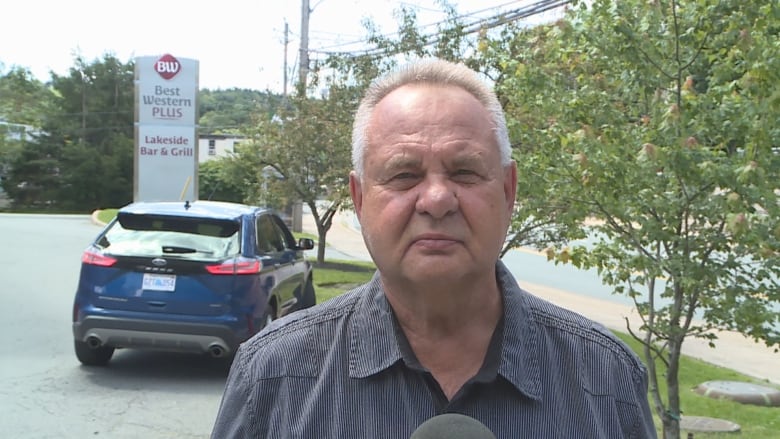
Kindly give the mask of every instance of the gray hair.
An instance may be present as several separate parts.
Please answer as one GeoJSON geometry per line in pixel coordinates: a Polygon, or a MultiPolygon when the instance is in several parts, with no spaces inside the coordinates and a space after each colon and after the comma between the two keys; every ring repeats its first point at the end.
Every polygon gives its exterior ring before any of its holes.
{"type": "Polygon", "coordinates": [[[476,72],[464,65],[438,59],[423,59],[407,65],[373,81],[361,101],[355,116],[352,134],[352,161],[353,167],[359,177],[363,176],[364,157],[367,141],[368,125],[374,109],[382,99],[396,89],[409,84],[428,84],[460,87],[475,97],[491,115],[494,126],[495,135],[503,167],[511,163],[511,149],[504,112],[493,90],[480,78],[476,72]]]}

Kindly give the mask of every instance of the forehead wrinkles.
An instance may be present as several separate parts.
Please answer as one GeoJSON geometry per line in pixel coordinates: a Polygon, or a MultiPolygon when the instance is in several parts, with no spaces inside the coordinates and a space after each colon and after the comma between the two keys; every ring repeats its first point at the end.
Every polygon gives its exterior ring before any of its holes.
{"type": "Polygon", "coordinates": [[[394,166],[408,166],[421,165],[423,160],[420,155],[441,150],[453,155],[448,158],[447,162],[470,163],[486,159],[490,148],[495,148],[493,125],[489,112],[470,93],[455,87],[445,87],[416,84],[402,87],[385,96],[376,106],[369,121],[364,156],[366,163],[372,162],[386,168],[391,164],[387,162],[392,159],[394,166]]]}
{"type": "Polygon", "coordinates": [[[414,148],[437,145],[448,145],[460,143],[469,143],[478,140],[492,140],[492,130],[476,125],[473,121],[461,120],[457,117],[447,117],[436,119],[429,115],[416,114],[405,117],[384,117],[378,113],[371,123],[367,138],[369,144],[382,147],[392,145],[414,148]]]}
{"type": "Polygon", "coordinates": [[[461,127],[467,130],[486,130],[492,132],[494,128],[492,119],[489,113],[477,99],[465,90],[458,87],[426,84],[408,84],[391,92],[377,103],[370,119],[371,133],[389,128],[400,134],[416,134],[422,127],[433,130],[450,131],[454,128],[461,127]]]}

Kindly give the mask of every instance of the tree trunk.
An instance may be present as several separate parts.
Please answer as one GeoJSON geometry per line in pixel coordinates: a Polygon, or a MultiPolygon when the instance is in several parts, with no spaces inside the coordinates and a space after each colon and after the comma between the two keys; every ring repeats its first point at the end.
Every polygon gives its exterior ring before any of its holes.
{"type": "Polygon", "coordinates": [[[318,223],[318,236],[317,259],[317,263],[320,264],[324,263],[325,259],[326,237],[327,231],[322,227],[318,223]]]}
{"type": "Polygon", "coordinates": [[[675,334],[670,337],[669,342],[669,365],[666,373],[667,395],[667,411],[662,415],[663,425],[663,439],[680,439],[680,420],[681,412],[680,407],[679,380],[678,376],[679,372],[679,363],[681,351],[681,346],[684,338],[675,334]]]}
{"type": "Polygon", "coordinates": [[[314,217],[318,233],[318,240],[317,263],[320,264],[324,263],[325,259],[326,239],[327,233],[331,227],[333,219],[340,205],[339,201],[332,203],[321,216],[316,209],[316,203],[312,202],[309,205],[314,217]]]}

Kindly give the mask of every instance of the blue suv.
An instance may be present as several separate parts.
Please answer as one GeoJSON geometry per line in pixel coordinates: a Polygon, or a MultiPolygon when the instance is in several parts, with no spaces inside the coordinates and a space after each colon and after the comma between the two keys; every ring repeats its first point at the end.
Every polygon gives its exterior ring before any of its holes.
{"type": "Polygon", "coordinates": [[[304,238],[296,242],[282,219],[272,210],[239,204],[207,201],[187,202],[139,202],[124,206],[83,253],[80,276],[73,308],[73,329],[76,357],[85,365],[106,365],[117,348],[134,348],[203,353],[216,357],[232,355],[240,343],[253,335],[274,319],[296,310],[313,306],[315,302],[312,266],[304,257],[304,251],[314,248],[313,240],[304,238]]]}

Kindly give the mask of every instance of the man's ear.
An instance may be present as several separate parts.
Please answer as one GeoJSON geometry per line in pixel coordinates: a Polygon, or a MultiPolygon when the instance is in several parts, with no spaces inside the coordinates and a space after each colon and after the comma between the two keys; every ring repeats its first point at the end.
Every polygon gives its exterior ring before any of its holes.
{"type": "Polygon", "coordinates": [[[509,165],[504,168],[505,175],[504,176],[504,188],[509,217],[511,218],[514,210],[514,205],[516,201],[517,183],[517,167],[516,162],[512,161],[509,165]]]}
{"type": "Polygon", "coordinates": [[[350,193],[358,220],[362,219],[361,218],[362,200],[362,189],[360,179],[354,170],[350,172],[349,179],[349,185],[350,193]]]}

